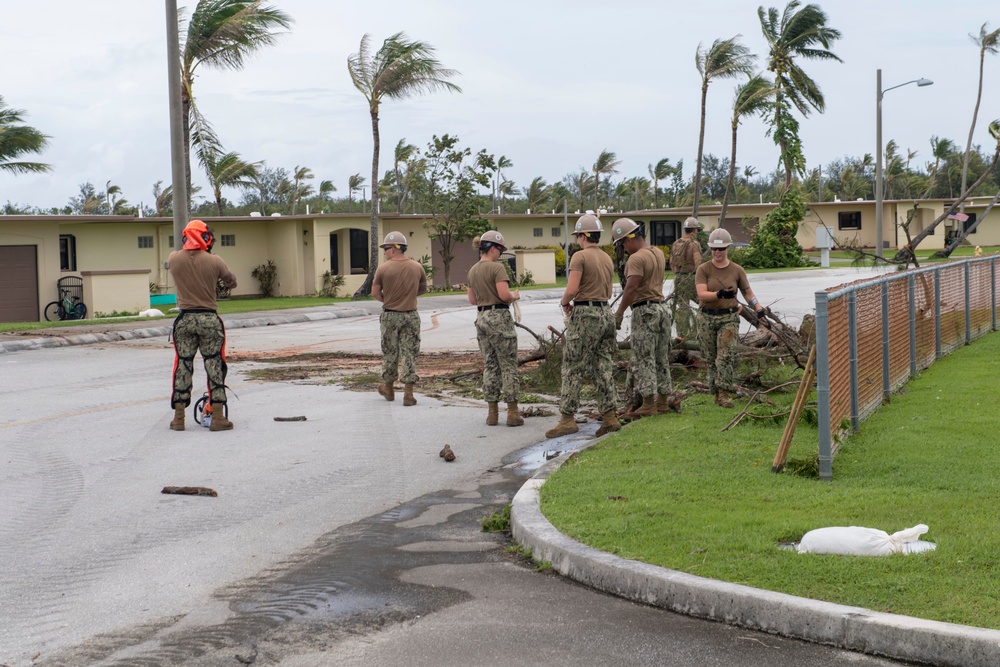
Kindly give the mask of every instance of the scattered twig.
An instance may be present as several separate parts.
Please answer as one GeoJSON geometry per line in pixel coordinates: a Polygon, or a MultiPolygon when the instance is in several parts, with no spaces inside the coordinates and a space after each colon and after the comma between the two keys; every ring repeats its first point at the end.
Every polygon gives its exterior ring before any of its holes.
{"type": "Polygon", "coordinates": [[[306,416],[294,416],[292,417],[274,417],[273,420],[279,422],[292,422],[307,421],[306,416]]]}

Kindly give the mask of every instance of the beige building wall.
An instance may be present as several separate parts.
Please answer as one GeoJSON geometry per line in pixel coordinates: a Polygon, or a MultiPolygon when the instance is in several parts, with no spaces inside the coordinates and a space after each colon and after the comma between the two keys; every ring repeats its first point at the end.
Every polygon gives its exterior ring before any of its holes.
{"type": "Polygon", "coordinates": [[[35,246],[38,276],[38,289],[39,319],[43,319],[42,312],[46,304],[56,299],[58,295],[56,282],[60,276],[59,241],[59,221],[43,216],[28,217],[16,216],[0,216],[0,245],[21,246],[35,246]]]}
{"type": "Polygon", "coordinates": [[[98,314],[109,315],[113,313],[136,313],[150,309],[149,270],[82,271],[83,287],[83,301],[88,310],[88,318],[95,318],[98,314]]]}
{"type": "Polygon", "coordinates": [[[527,270],[531,273],[534,283],[540,285],[556,283],[555,258],[555,250],[543,249],[541,250],[515,250],[515,271],[518,281],[522,279],[527,270]]]}

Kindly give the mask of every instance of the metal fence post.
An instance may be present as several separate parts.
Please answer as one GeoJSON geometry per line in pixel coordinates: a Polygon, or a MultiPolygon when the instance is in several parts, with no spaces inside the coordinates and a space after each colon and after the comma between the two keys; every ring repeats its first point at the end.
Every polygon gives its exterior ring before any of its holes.
{"type": "Polygon", "coordinates": [[[881,304],[881,322],[882,344],[882,373],[883,395],[883,402],[891,402],[890,353],[889,326],[889,285],[887,281],[880,282],[881,304]]]}
{"type": "Polygon", "coordinates": [[[857,433],[860,429],[859,406],[858,365],[858,357],[856,291],[852,291],[847,294],[848,314],[849,373],[850,395],[851,425],[853,432],[857,433]]]}
{"type": "Polygon", "coordinates": [[[818,436],[819,440],[818,447],[819,476],[821,480],[832,481],[832,436],[830,420],[830,397],[828,296],[825,291],[815,292],[816,306],[816,347],[818,436]]]}
{"type": "Polygon", "coordinates": [[[914,275],[910,274],[907,279],[907,283],[909,307],[909,331],[910,363],[910,377],[914,378],[917,374],[916,328],[915,280],[914,275]]]}
{"type": "Polygon", "coordinates": [[[990,287],[991,301],[991,328],[993,331],[997,331],[996,300],[996,258],[990,260],[990,273],[991,283],[990,287]]]}
{"type": "Polygon", "coordinates": [[[970,262],[966,260],[963,267],[965,302],[965,344],[968,345],[971,343],[971,292],[970,287],[971,269],[970,262]]]}
{"type": "Polygon", "coordinates": [[[941,348],[941,321],[940,292],[940,268],[935,268],[933,272],[935,284],[934,289],[935,343],[935,359],[940,359],[942,355],[941,348]]]}

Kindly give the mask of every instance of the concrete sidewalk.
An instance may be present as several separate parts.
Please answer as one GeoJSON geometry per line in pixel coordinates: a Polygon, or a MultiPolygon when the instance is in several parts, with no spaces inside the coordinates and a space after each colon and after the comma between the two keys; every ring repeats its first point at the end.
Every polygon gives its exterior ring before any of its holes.
{"type": "Polygon", "coordinates": [[[547,561],[562,575],[607,593],[688,615],[780,635],[896,659],[952,667],[994,667],[1000,663],[1000,631],[920,619],[809,599],[696,576],[612,555],[579,543],[556,530],[540,511],[540,490],[547,478],[575,454],[568,454],[548,462],[517,493],[512,501],[511,526],[514,540],[528,548],[536,561],[547,561]]]}

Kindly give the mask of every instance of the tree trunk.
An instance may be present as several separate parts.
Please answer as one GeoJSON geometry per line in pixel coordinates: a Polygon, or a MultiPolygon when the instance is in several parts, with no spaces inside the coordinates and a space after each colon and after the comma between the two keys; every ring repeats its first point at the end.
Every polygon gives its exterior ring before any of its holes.
{"type": "Polygon", "coordinates": [[[190,149],[191,145],[190,130],[190,117],[191,101],[186,85],[182,80],[182,120],[184,155],[184,163],[186,184],[187,202],[189,212],[192,195],[191,182],[192,182],[190,162],[190,149]]]}
{"type": "Polygon", "coordinates": [[[720,229],[724,224],[728,206],[730,191],[734,189],[736,165],[737,145],[738,120],[735,120],[732,126],[732,142],[730,166],[728,177],[720,214],[719,223],[720,229]]]}
{"type": "Polygon", "coordinates": [[[981,184],[991,173],[1000,158],[1000,144],[999,142],[992,160],[977,181],[961,194],[958,200],[950,207],[929,226],[923,230],[904,247],[899,249],[893,260],[899,262],[908,261],[915,256],[914,251],[922,240],[934,232],[935,228],[961,205],[968,197],[969,193],[981,184]]]}
{"type": "Polygon", "coordinates": [[[967,229],[960,234],[945,248],[935,253],[934,256],[937,257],[948,258],[953,251],[972,233],[985,218],[1000,199],[1000,191],[998,191],[980,217],[967,229]]]}
{"type": "MultiPolygon", "coordinates": [[[[962,192],[966,191],[967,175],[971,148],[980,105],[983,80],[983,70],[984,66],[985,50],[981,49],[980,57],[979,78],[976,104],[975,104],[973,117],[963,161],[962,176],[961,182],[962,192]]],[[[964,202],[960,209],[964,213],[964,202]]]]}
{"type": "Polygon", "coordinates": [[[696,170],[693,183],[694,193],[694,197],[692,211],[692,216],[697,218],[698,212],[700,189],[700,183],[703,155],[703,149],[705,132],[706,112],[706,105],[708,84],[706,80],[702,85],[701,102],[700,129],[696,163],[696,170]]]}
{"type": "Polygon", "coordinates": [[[379,236],[379,218],[376,204],[377,198],[377,185],[380,144],[378,107],[377,101],[370,104],[373,139],[372,182],[370,232],[370,257],[368,273],[365,280],[351,298],[357,299],[370,295],[374,277],[378,264],[378,254],[380,242],[379,236]]]}

